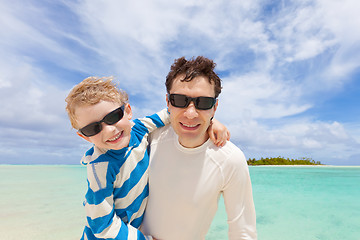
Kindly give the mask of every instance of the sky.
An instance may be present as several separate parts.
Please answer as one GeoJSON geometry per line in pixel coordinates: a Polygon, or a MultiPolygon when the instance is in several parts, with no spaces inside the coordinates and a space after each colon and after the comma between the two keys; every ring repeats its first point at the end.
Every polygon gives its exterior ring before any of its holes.
{"type": "Polygon", "coordinates": [[[261,0],[212,0],[175,0],[103,1],[81,0],[0,0],[0,164],[79,164],[82,155],[91,145],[76,135],[76,131],[72,129],[65,110],[65,97],[74,86],[89,76],[113,76],[128,94],[134,117],[143,117],[165,108],[165,78],[174,59],[184,56],[188,59],[200,55],[213,59],[216,64],[216,71],[222,79],[223,87],[215,117],[228,127],[231,133],[231,141],[244,151],[246,158],[274,157],[281,156],[287,158],[308,158],[330,165],[360,165],[360,17],[358,13],[360,2],[356,0],[295,0],[283,1],[261,0]]]}

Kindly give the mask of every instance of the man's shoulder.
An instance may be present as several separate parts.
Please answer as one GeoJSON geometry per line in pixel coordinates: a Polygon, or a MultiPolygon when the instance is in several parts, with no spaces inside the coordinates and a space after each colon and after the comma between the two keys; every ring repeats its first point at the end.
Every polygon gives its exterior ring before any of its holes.
{"type": "Polygon", "coordinates": [[[218,147],[214,145],[209,149],[208,153],[211,157],[213,159],[218,162],[222,165],[224,164],[230,166],[237,165],[241,164],[242,165],[246,164],[247,165],[245,156],[241,149],[233,143],[231,141],[227,141],[225,145],[222,147],[218,147]]]}
{"type": "Polygon", "coordinates": [[[243,153],[241,149],[232,142],[231,141],[227,141],[225,145],[221,147],[217,147],[216,145],[212,144],[211,147],[212,150],[219,153],[220,154],[230,155],[234,154],[238,154],[243,155],[243,153]]]}

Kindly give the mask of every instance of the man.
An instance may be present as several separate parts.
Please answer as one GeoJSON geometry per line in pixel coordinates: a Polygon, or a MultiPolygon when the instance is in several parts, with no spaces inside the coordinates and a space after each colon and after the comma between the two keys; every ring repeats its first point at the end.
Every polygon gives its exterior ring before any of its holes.
{"type": "Polygon", "coordinates": [[[221,91],[221,80],[214,71],[215,63],[211,60],[200,56],[189,61],[184,58],[180,58],[175,61],[166,79],[167,94],[166,98],[171,121],[171,125],[155,131],[152,136],[150,151],[150,169],[149,174],[150,194],[142,228],[143,232],[162,240],[195,240],[204,239],[217,210],[218,201],[222,193],[227,212],[229,231],[229,239],[256,239],[256,219],[252,193],[252,189],[246,160],[241,150],[229,141],[222,147],[217,147],[210,141],[207,131],[218,106],[217,98],[221,91]]]}

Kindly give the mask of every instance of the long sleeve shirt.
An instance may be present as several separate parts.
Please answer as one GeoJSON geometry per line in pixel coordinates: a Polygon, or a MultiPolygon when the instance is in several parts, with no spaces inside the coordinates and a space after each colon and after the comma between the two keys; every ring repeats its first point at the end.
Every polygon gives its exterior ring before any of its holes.
{"type": "Polygon", "coordinates": [[[167,111],[163,110],[157,114],[141,119],[134,120],[134,124],[131,131],[131,136],[128,147],[118,150],[102,149],[94,146],[86,152],[82,160],[82,164],[87,165],[87,174],[88,190],[86,194],[84,204],[87,217],[87,222],[82,239],[146,239],[144,235],[137,229],[141,224],[149,193],[148,182],[148,173],[149,159],[147,147],[148,143],[148,134],[157,128],[162,127],[169,122],[169,117],[167,111]]]}
{"type": "Polygon", "coordinates": [[[176,134],[170,125],[155,131],[151,134],[149,179],[150,193],[144,220],[141,229],[145,234],[149,234],[158,239],[167,240],[196,240],[205,239],[206,234],[216,213],[219,199],[222,193],[226,209],[229,230],[228,237],[232,240],[257,239],[255,207],[253,201],[251,182],[245,157],[241,150],[229,141],[222,147],[217,147],[209,140],[197,148],[186,148],[180,145],[176,134]]]}

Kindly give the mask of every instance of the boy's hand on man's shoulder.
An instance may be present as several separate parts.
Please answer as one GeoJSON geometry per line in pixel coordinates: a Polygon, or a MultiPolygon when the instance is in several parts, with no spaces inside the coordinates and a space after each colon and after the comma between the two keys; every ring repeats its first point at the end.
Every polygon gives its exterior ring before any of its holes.
{"type": "Polygon", "coordinates": [[[212,119],[212,123],[210,125],[208,129],[208,133],[210,138],[214,143],[216,146],[220,147],[224,146],[226,142],[230,140],[230,133],[226,126],[221,123],[217,120],[216,119],[212,119]]]}

